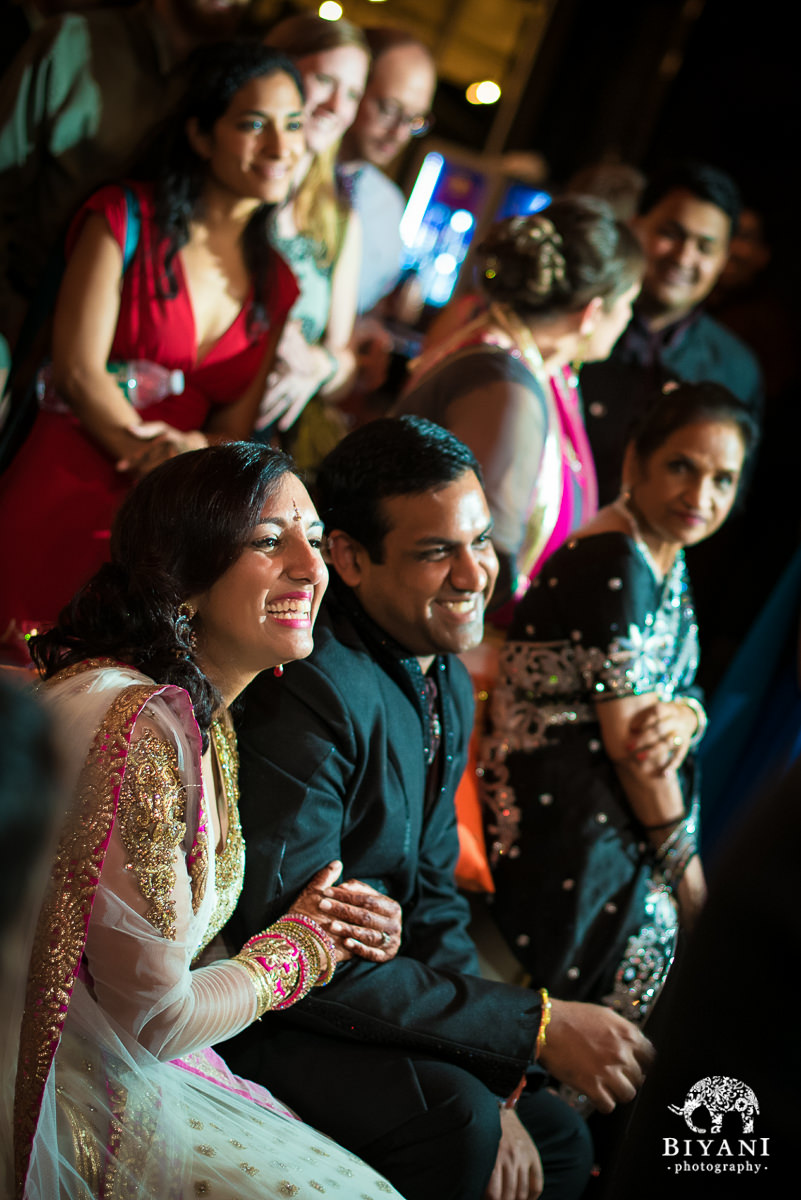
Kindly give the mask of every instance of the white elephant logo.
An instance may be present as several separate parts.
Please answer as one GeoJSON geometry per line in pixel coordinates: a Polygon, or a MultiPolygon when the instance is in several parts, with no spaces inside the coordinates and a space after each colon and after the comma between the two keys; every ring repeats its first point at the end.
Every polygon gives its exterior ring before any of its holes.
{"type": "Polygon", "coordinates": [[[689,1129],[696,1133],[720,1134],[724,1113],[733,1112],[741,1116],[744,1134],[753,1132],[755,1114],[759,1114],[759,1104],[753,1091],[741,1081],[725,1076],[711,1076],[696,1082],[691,1088],[682,1106],[668,1105],[669,1112],[683,1116],[689,1129]],[[698,1107],[705,1107],[711,1118],[711,1127],[709,1131],[694,1124],[692,1118],[698,1107]]]}

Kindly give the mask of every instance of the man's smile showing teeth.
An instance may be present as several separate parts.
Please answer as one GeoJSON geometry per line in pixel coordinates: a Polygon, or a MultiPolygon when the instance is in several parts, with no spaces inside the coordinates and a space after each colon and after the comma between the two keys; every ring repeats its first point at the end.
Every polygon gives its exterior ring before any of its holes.
{"type": "Polygon", "coordinates": [[[465,614],[472,611],[475,607],[478,599],[474,596],[468,599],[450,600],[440,600],[439,602],[443,607],[456,614],[465,614]]]}

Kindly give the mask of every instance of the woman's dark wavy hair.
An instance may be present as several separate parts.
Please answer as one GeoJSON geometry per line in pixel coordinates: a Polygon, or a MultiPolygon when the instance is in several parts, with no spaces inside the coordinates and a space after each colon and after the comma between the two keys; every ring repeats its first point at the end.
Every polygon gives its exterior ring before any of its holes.
{"type": "Polygon", "coordinates": [[[658,399],[632,428],[630,436],[639,459],[644,462],[667,441],[672,434],[685,426],[704,421],[716,421],[727,422],[737,427],[741,435],[747,456],[754,451],[758,438],[758,426],[748,406],[723,385],[712,382],[686,383],[667,383],[658,399]]]}
{"type": "Polygon", "coordinates": [[[111,558],[63,609],[53,629],[30,640],[32,659],[46,679],[71,664],[95,657],[110,657],[136,668],[160,683],[176,684],[189,692],[205,749],[212,717],[223,701],[218,692],[193,659],[193,627],[188,617],[178,613],[183,600],[208,590],[241,554],[259,520],[266,498],[274,493],[283,475],[296,472],[292,460],[282,452],[251,442],[236,442],[185,453],[166,462],[142,479],[124,501],[112,529],[111,558]]]}
{"type": "MultiPolygon", "coordinates": [[[[296,67],[286,55],[257,41],[243,40],[202,47],[190,58],[188,85],[182,103],[166,125],[155,153],[156,225],[167,242],[161,293],[166,298],[173,298],[179,291],[173,268],[175,256],[189,240],[191,219],[202,213],[202,195],[209,167],[191,145],[186,129],[187,123],[194,118],[200,133],[210,134],[217,120],[227,111],[236,93],[251,80],[281,73],[288,75],[297,87],[302,101],[305,97],[303,85],[296,67]]],[[[267,325],[267,305],[273,281],[275,258],[268,235],[268,225],[274,205],[263,203],[255,209],[242,234],[244,260],[254,286],[253,304],[247,321],[252,332],[262,331],[267,325]]]]}
{"type": "Polygon", "coordinates": [[[587,196],[566,196],[556,199],[545,211],[529,216],[510,217],[493,225],[476,251],[480,285],[487,298],[507,305],[522,316],[547,318],[582,309],[594,297],[602,297],[605,308],[643,276],[644,257],[640,244],[628,227],[616,219],[610,206],[598,198],[587,196]]]}

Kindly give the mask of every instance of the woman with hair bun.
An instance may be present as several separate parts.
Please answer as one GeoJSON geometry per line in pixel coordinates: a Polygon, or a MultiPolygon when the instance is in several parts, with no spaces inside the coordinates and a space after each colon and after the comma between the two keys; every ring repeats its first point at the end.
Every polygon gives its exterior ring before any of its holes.
{"type": "Polygon", "coordinates": [[[45,627],[108,555],[108,538],[114,515],[133,482],[166,458],[219,440],[249,438],[286,317],[299,292],[291,271],[269,244],[266,231],[272,209],[286,198],[305,147],[302,87],[295,67],[285,56],[258,43],[222,43],[196,53],[183,104],[165,127],[154,181],[109,185],[93,195],[79,211],[67,235],[67,263],[54,313],[51,371],[56,396],[46,396],[31,433],[0,482],[0,570],[4,579],[0,609],[0,640],[18,648],[26,628],[45,627]],[[166,394],[148,395],[143,380],[136,393],[121,390],[110,368],[138,360],[171,380],[166,394]]]}
{"type": "Polygon", "coordinates": [[[627,449],[622,496],[602,509],[546,561],[532,587],[515,610],[490,707],[490,728],[482,750],[482,786],[494,863],[493,918],[523,970],[566,999],[605,1003],[638,1024],[649,1018],[674,956],[679,927],[690,929],[704,900],[704,878],[698,854],[698,801],[693,754],[704,733],[707,718],[693,683],[698,661],[698,636],[683,551],[716,533],[731,512],[757,431],[746,407],[720,384],[670,384],[636,431],[627,449]]]}
{"type": "Polygon", "coordinates": [[[328,575],[321,554],[322,524],[288,457],[253,443],[229,443],[179,455],[147,475],[123,503],[112,533],[111,558],[74,599],[51,631],[32,640],[32,654],[44,678],[41,697],[66,748],[63,785],[69,797],[31,948],[24,1012],[1,1031],[18,1062],[11,1071],[2,1045],[1,1111],[14,1113],[14,1195],[20,1200],[108,1200],[238,1196],[242,1200],[311,1199],[338,1188],[374,1200],[396,1192],[374,1170],[305,1125],[261,1087],[234,1075],[211,1047],[328,982],[338,963],[356,954],[379,963],[395,956],[401,938],[396,904],[358,881],[337,889],[340,862],[324,867],[277,922],[230,950],[219,936],[242,890],[245,854],[238,813],[238,757],[229,706],[257,673],[306,656],[328,575]]]}
{"type": "Polygon", "coordinates": [[[644,260],[635,238],[600,200],[578,197],[555,200],[545,213],[507,219],[493,226],[475,253],[481,288],[489,307],[466,328],[432,349],[420,359],[396,412],[421,414],[448,428],[470,446],[481,464],[488,501],[494,520],[494,541],[502,567],[494,605],[523,594],[542,559],[595,511],[597,501],[594,471],[571,364],[576,360],[605,359],[630,318],[632,303],[640,287],[644,260]]]}

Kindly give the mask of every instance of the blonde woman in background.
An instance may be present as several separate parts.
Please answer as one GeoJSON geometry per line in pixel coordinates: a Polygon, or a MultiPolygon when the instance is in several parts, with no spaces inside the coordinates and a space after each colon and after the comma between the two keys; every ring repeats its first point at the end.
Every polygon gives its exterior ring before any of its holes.
{"type": "Polygon", "coordinates": [[[349,346],[355,317],[361,257],[361,235],[358,220],[336,181],[335,166],[342,136],[354,120],[364,90],[369,64],[369,49],[362,31],[345,20],[330,22],[308,13],[282,20],[265,39],[268,45],[282,51],[295,62],[304,84],[307,152],[296,169],[294,189],[288,203],[277,213],[273,228],[273,244],[290,264],[302,289],[279,347],[279,362],[270,377],[260,411],[259,428],[266,434],[287,431],[298,422],[293,432],[293,445],[299,465],[308,467],[325,454],[345,430],[333,401],[355,376],[356,360],[349,346]]]}

